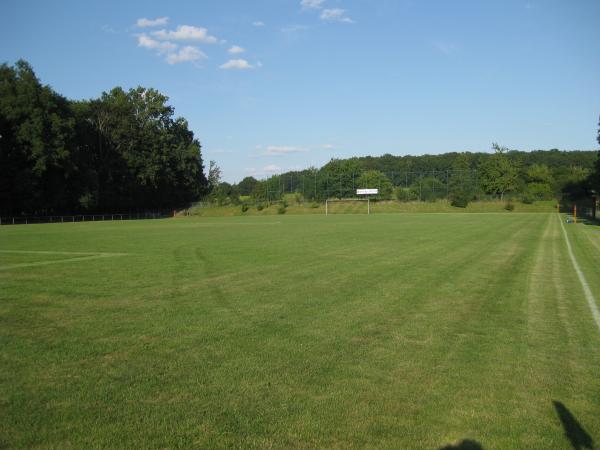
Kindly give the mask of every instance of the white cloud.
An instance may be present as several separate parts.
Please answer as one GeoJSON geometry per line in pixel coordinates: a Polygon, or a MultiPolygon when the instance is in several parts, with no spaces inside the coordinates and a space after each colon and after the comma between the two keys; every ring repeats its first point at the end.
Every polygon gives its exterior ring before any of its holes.
{"type": "Polygon", "coordinates": [[[242,53],[246,50],[245,49],[237,45],[234,45],[228,49],[228,52],[231,54],[237,54],[242,53]]]}
{"type": "Polygon", "coordinates": [[[167,30],[163,29],[152,32],[152,35],[161,40],[181,40],[198,41],[206,43],[217,43],[217,38],[208,34],[208,30],[205,28],[186,25],[180,25],[174,30],[167,30]]]}
{"type": "Polygon", "coordinates": [[[305,148],[292,146],[268,146],[263,154],[263,155],[268,156],[288,154],[293,153],[297,153],[308,152],[309,150],[305,148]]]}
{"type": "Polygon", "coordinates": [[[262,169],[250,168],[245,168],[246,175],[256,177],[261,177],[271,175],[277,173],[281,173],[283,170],[283,168],[277,165],[273,164],[265,165],[262,169]]]}
{"type": "Polygon", "coordinates": [[[324,149],[334,149],[335,147],[334,145],[330,144],[323,144],[322,147],[324,149]]]}
{"type": "Polygon", "coordinates": [[[192,46],[184,46],[180,48],[177,44],[169,41],[162,41],[154,39],[143,32],[137,36],[138,42],[138,46],[151,50],[155,50],[158,55],[165,55],[165,61],[171,65],[183,62],[190,62],[208,58],[199,48],[192,46]]]}
{"type": "Polygon", "coordinates": [[[320,19],[326,21],[335,22],[354,23],[353,20],[346,16],[345,10],[340,8],[335,8],[333,9],[324,9],[320,15],[320,19]]]}
{"type": "Polygon", "coordinates": [[[192,46],[186,46],[181,48],[178,52],[172,52],[168,54],[166,60],[168,64],[174,64],[184,62],[189,62],[198,60],[206,58],[205,54],[197,48],[192,46]]]}
{"type": "Polygon", "coordinates": [[[282,172],[282,168],[281,167],[274,164],[271,164],[266,166],[261,169],[265,172],[270,173],[282,172]]]}
{"type": "Polygon", "coordinates": [[[262,21],[255,21],[251,24],[255,27],[261,27],[265,26],[265,23],[262,21]]]}
{"type": "Polygon", "coordinates": [[[151,38],[145,34],[138,35],[138,46],[140,47],[157,50],[158,53],[161,54],[174,51],[177,49],[177,45],[173,43],[167,41],[163,42],[158,41],[151,38]]]}
{"type": "Polygon", "coordinates": [[[161,17],[156,19],[152,19],[142,18],[138,19],[136,23],[137,27],[144,27],[163,26],[167,24],[170,18],[166,17],[161,17]]]}
{"type": "Polygon", "coordinates": [[[320,9],[322,8],[322,4],[325,0],[301,0],[300,4],[303,9],[320,9]]]}
{"type": "Polygon", "coordinates": [[[256,67],[252,65],[247,61],[243,59],[230,59],[230,60],[223,64],[218,67],[221,69],[226,69],[224,70],[233,69],[243,70],[246,69],[252,69],[256,67]]]}

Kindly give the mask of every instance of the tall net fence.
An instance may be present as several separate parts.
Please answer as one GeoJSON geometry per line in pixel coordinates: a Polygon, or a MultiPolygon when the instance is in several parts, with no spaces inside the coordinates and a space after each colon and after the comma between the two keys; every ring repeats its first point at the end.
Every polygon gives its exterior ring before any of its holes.
{"type": "Polygon", "coordinates": [[[330,198],[344,199],[356,197],[356,190],[362,188],[378,188],[379,194],[373,198],[382,199],[396,199],[404,201],[434,201],[438,199],[448,199],[459,190],[476,199],[483,195],[483,190],[476,170],[433,170],[431,171],[410,171],[382,173],[378,176],[370,179],[364,176],[365,172],[341,173],[325,173],[321,172],[307,173],[290,173],[274,176],[265,181],[253,192],[253,196],[262,200],[270,201],[279,199],[286,194],[300,194],[304,198],[310,200],[324,200],[330,198]]]}

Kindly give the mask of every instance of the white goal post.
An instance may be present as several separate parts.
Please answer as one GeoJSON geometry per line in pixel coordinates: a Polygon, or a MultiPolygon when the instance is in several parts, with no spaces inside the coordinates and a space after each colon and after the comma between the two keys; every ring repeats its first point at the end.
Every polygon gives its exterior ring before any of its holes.
{"type": "MultiPolygon", "coordinates": [[[[367,207],[367,215],[370,215],[370,200],[369,196],[378,194],[378,188],[362,188],[356,190],[356,195],[366,197],[367,207]]],[[[326,199],[326,206],[325,211],[326,215],[330,215],[330,203],[339,202],[363,202],[366,200],[363,198],[358,199],[354,198],[355,199],[346,199],[332,200],[326,199]]]]}

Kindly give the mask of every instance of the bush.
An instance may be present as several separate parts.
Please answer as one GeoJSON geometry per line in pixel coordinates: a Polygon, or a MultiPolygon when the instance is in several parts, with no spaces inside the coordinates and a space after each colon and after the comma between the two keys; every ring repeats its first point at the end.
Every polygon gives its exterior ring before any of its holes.
{"type": "Polygon", "coordinates": [[[466,208],[469,202],[470,198],[469,194],[465,190],[461,188],[456,188],[451,194],[451,205],[455,207],[466,208]]]}
{"type": "Polygon", "coordinates": [[[258,211],[262,211],[264,209],[264,205],[263,204],[259,202],[260,203],[257,203],[256,207],[258,211]]]}
{"type": "Polygon", "coordinates": [[[508,211],[513,211],[515,209],[515,205],[509,200],[505,205],[504,209],[508,211]]]}
{"type": "Polygon", "coordinates": [[[294,199],[296,204],[300,204],[304,202],[304,199],[301,193],[297,192],[294,195],[294,199]]]}
{"type": "Polygon", "coordinates": [[[451,199],[451,205],[455,207],[466,208],[468,205],[469,201],[467,197],[465,196],[456,196],[451,199]]]}
{"type": "Polygon", "coordinates": [[[241,205],[241,209],[242,213],[243,213],[247,212],[249,208],[247,204],[245,204],[245,203],[241,205]]]}
{"type": "Polygon", "coordinates": [[[319,203],[315,202],[312,202],[310,205],[311,208],[319,208],[319,203]]]}
{"type": "Polygon", "coordinates": [[[282,205],[284,208],[288,207],[288,203],[286,199],[284,198],[282,201],[282,205]]]}
{"type": "Polygon", "coordinates": [[[279,214],[285,214],[286,212],[286,208],[283,204],[278,207],[277,212],[279,214]]]}
{"type": "Polygon", "coordinates": [[[535,200],[535,197],[529,192],[525,192],[527,193],[524,193],[521,199],[522,203],[527,204],[533,204],[535,200]]]}

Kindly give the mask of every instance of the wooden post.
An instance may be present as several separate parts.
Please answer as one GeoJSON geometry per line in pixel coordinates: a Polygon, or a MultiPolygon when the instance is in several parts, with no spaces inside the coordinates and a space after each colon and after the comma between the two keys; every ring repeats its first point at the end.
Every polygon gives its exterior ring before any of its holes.
{"type": "Polygon", "coordinates": [[[573,209],[573,216],[574,222],[576,225],[577,221],[577,208],[576,204],[574,204],[573,209]]]}

